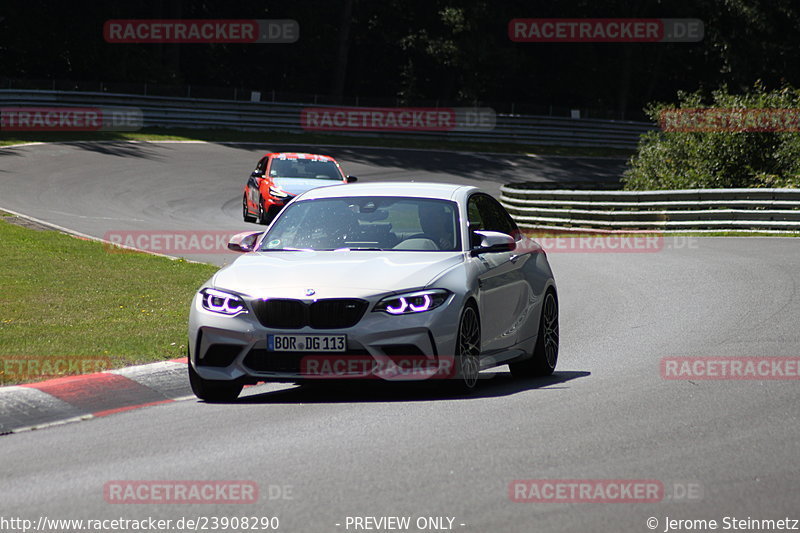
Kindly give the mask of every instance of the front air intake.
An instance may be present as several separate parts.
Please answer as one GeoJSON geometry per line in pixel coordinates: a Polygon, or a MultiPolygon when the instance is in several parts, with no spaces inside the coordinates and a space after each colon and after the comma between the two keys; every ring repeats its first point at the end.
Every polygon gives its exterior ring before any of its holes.
{"type": "Polygon", "coordinates": [[[357,299],[322,299],[312,302],[290,299],[268,299],[255,301],[253,305],[255,315],[263,326],[274,329],[299,329],[307,326],[316,329],[339,329],[352,327],[361,319],[366,311],[368,304],[365,300],[357,299]]]}

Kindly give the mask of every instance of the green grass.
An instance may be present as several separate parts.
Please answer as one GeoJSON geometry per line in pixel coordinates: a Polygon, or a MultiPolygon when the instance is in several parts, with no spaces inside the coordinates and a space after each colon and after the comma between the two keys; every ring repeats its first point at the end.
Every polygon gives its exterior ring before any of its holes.
{"type": "MultiPolygon", "coordinates": [[[[111,254],[101,243],[79,239],[54,231],[38,231],[14,225],[0,218],[0,345],[0,362],[4,363],[23,356],[27,360],[43,360],[55,356],[107,358],[112,367],[185,357],[189,304],[197,288],[218,269],[214,266],[170,259],[137,252],[111,254]]],[[[2,375],[4,366],[0,363],[0,383],[6,384],[20,380],[8,374],[2,375]]]]}
{"type": "Polygon", "coordinates": [[[211,142],[257,142],[291,144],[349,145],[383,147],[437,149],[454,151],[549,155],[627,157],[633,154],[635,150],[604,148],[546,146],[510,143],[489,143],[377,137],[359,137],[329,134],[304,133],[298,134],[279,132],[250,132],[222,129],[192,129],[146,128],[137,132],[0,132],[0,146],[5,146],[30,142],[47,142],[113,140],[123,141],[128,140],[201,140],[211,142]]]}

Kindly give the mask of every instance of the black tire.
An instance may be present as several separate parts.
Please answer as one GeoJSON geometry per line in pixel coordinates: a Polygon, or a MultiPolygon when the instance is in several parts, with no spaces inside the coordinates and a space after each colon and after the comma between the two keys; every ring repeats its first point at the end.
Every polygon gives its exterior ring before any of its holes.
{"type": "Polygon", "coordinates": [[[278,215],[282,209],[282,206],[271,205],[266,214],[266,224],[270,224],[278,215]]]}
{"type": "Polygon", "coordinates": [[[257,219],[257,223],[264,225],[269,225],[274,219],[277,215],[281,208],[273,205],[267,210],[263,209],[263,204],[259,199],[259,206],[257,219]]]}
{"type": "Polygon", "coordinates": [[[545,293],[536,344],[532,356],[524,361],[509,364],[511,372],[514,377],[534,377],[549,376],[554,372],[557,363],[559,346],[559,336],[558,303],[554,291],[550,290],[545,293]]]}
{"type": "Polygon", "coordinates": [[[200,377],[194,369],[190,361],[188,368],[190,384],[193,392],[198,398],[208,403],[227,402],[234,401],[239,395],[243,388],[243,384],[236,381],[229,381],[207,380],[200,377]]]}
{"type": "Polygon", "coordinates": [[[246,193],[243,197],[243,220],[246,222],[255,222],[257,218],[251,215],[250,215],[248,211],[246,193]]]}
{"type": "Polygon", "coordinates": [[[268,215],[266,210],[264,210],[263,205],[259,199],[257,215],[256,219],[256,223],[263,225],[267,225],[269,222],[268,215]]]}
{"type": "Polygon", "coordinates": [[[462,312],[458,329],[455,353],[455,379],[452,383],[452,388],[457,392],[473,392],[477,387],[480,368],[480,350],[481,336],[480,321],[477,310],[474,304],[470,303],[466,305],[462,312]]]}

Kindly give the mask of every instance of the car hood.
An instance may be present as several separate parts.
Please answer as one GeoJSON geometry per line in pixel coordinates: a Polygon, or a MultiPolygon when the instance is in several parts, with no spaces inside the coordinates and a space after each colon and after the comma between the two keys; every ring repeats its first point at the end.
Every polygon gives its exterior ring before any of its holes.
{"type": "Polygon", "coordinates": [[[284,252],[276,251],[249,253],[239,258],[229,266],[219,271],[211,281],[214,287],[231,290],[254,297],[308,298],[307,290],[314,289],[313,298],[359,297],[425,287],[443,272],[463,262],[465,258],[461,252],[414,252],[344,251],[322,252],[308,251],[284,252]]]}
{"type": "Polygon", "coordinates": [[[292,195],[298,195],[309,190],[314,188],[342,184],[343,180],[331,179],[297,178],[278,178],[272,178],[273,183],[282,190],[292,195]]]}

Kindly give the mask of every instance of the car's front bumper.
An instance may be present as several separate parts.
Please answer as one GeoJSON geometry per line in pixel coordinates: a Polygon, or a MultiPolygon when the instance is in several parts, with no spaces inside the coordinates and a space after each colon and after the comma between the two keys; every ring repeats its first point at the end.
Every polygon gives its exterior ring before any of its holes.
{"type": "MultiPolygon", "coordinates": [[[[332,329],[314,329],[310,327],[295,329],[277,329],[265,327],[260,323],[248,301],[249,311],[233,318],[204,310],[197,295],[192,304],[189,323],[189,354],[190,362],[200,377],[209,380],[280,381],[295,381],[321,379],[343,379],[383,377],[386,373],[364,372],[368,367],[365,361],[374,361],[370,369],[383,369],[393,361],[419,368],[419,362],[441,362],[441,370],[445,372],[452,367],[459,318],[464,301],[452,293],[446,303],[430,311],[415,314],[395,316],[382,312],[372,312],[373,307],[385,294],[368,299],[369,305],[362,318],[353,327],[332,329]],[[347,351],[342,353],[271,352],[267,350],[267,336],[271,334],[312,335],[346,335],[347,351]]],[[[406,373],[403,379],[429,379],[429,375],[422,371],[419,375],[406,373]]],[[[422,365],[429,369],[436,365],[422,365]]],[[[443,372],[435,377],[446,377],[443,372]]]]}

